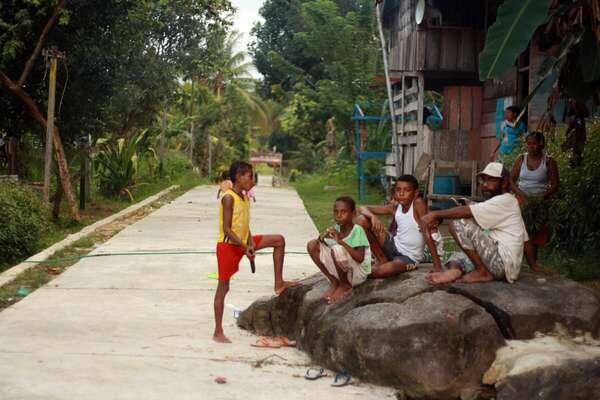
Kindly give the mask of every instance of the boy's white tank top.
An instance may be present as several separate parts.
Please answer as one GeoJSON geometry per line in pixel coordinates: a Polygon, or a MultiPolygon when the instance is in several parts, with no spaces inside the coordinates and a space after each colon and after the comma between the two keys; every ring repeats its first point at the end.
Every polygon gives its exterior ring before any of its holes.
{"type": "Polygon", "coordinates": [[[414,261],[418,263],[422,260],[425,243],[423,236],[420,231],[420,228],[414,218],[414,212],[413,210],[414,200],[406,214],[402,212],[402,206],[400,205],[396,208],[395,218],[397,229],[394,241],[397,250],[404,255],[409,257],[414,261]]]}

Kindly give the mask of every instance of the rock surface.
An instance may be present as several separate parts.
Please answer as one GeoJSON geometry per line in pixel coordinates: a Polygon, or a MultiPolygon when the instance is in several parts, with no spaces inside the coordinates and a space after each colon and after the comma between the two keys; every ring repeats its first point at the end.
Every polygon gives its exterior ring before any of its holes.
{"type": "Polygon", "coordinates": [[[528,400],[532,399],[547,400],[576,399],[587,400],[600,398],[600,342],[582,338],[573,339],[562,337],[540,337],[527,341],[509,341],[506,346],[498,351],[497,358],[484,376],[484,383],[496,385],[497,391],[496,400],[528,400]]]}
{"type": "Polygon", "coordinates": [[[532,339],[536,332],[551,333],[560,325],[564,332],[572,334],[584,331],[596,336],[600,335],[600,300],[594,291],[561,277],[540,277],[524,273],[517,283],[456,284],[433,287],[426,282],[423,269],[385,280],[369,280],[354,290],[352,295],[330,306],[321,298],[328,285],[323,277],[315,275],[303,281],[303,286],[290,289],[278,297],[259,299],[240,315],[238,326],[261,335],[285,335],[298,341],[298,347],[309,353],[315,362],[337,371],[347,371],[357,378],[400,388],[411,398],[451,399],[475,390],[481,385],[483,375],[495,359],[497,350],[505,344],[505,339],[532,339]]]}
{"type": "Polygon", "coordinates": [[[449,287],[449,292],[463,295],[484,307],[496,320],[502,332],[507,339],[528,339],[533,338],[536,332],[547,333],[554,332],[558,323],[571,334],[575,336],[587,332],[591,332],[596,336],[600,335],[600,302],[597,295],[594,291],[571,280],[556,276],[543,277],[526,273],[521,275],[518,281],[513,284],[508,284],[501,282],[495,282],[479,284],[454,284],[449,287]]]}

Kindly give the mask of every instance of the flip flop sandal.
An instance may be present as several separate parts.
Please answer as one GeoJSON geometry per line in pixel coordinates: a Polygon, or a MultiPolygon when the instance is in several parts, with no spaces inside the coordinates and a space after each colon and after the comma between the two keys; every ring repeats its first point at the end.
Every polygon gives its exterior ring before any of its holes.
{"type": "Polygon", "coordinates": [[[407,271],[412,271],[416,269],[417,269],[417,265],[415,264],[406,264],[406,271],[409,272],[407,271]]]}
{"type": "Polygon", "coordinates": [[[339,373],[337,374],[336,374],[333,382],[330,386],[336,387],[340,387],[347,386],[351,381],[351,377],[349,374],[343,373],[339,373]]]}
{"type": "Polygon", "coordinates": [[[258,339],[255,343],[251,344],[252,347],[267,348],[280,348],[281,346],[279,342],[277,342],[265,337],[261,337],[263,338],[258,339]]]}
{"type": "Polygon", "coordinates": [[[327,374],[324,370],[323,368],[314,368],[314,367],[308,369],[305,375],[305,379],[310,380],[316,380],[323,377],[327,376],[327,374]]]}
{"type": "Polygon", "coordinates": [[[291,340],[284,336],[277,336],[274,338],[274,342],[275,341],[281,345],[283,347],[296,347],[296,341],[291,340]]]}

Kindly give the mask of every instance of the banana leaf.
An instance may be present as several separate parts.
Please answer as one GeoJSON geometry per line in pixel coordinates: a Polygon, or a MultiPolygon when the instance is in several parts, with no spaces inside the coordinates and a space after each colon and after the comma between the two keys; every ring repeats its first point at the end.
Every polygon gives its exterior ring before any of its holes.
{"type": "Polygon", "coordinates": [[[487,30],[485,46],[479,57],[479,74],[482,81],[490,79],[501,79],[513,65],[518,55],[525,50],[534,32],[546,19],[550,4],[550,0],[507,0],[499,7],[497,18],[493,25],[487,30]]]}

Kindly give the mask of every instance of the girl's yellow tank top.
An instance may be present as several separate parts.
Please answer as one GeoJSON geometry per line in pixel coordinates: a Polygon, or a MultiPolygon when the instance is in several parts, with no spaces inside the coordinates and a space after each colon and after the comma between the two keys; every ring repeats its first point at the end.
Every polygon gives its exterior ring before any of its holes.
{"type": "Polygon", "coordinates": [[[219,235],[218,242],[223,243],[229,242],[228,238],[226,238],[223,229],[223,208],[222,197],[229,194],[234,200],[232,217],[232,223],[231,227],[234,233],[241,239],[244,244],[248,244],[249,232],[250,206],[249,198],[244,195],[241,196],[234,191],[230,189],[223,193],[220,200],[219,217],[219,235]]]}

